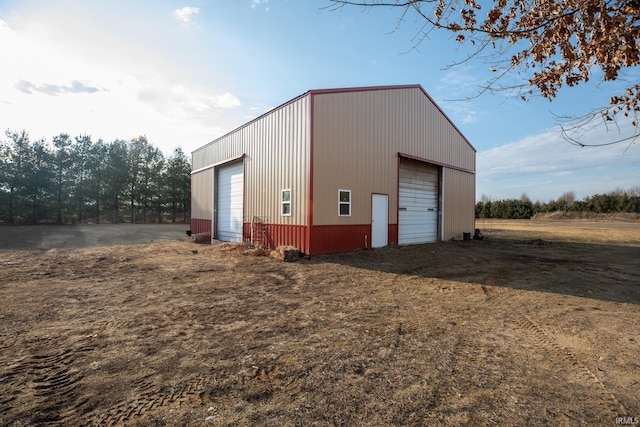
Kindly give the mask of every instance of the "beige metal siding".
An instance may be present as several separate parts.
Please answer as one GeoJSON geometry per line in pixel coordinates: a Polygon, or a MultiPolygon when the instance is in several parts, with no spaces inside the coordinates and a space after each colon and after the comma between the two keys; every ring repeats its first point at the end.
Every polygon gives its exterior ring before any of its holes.
{"type": "Polygon", "coordinates": [[[418,87],[365,91],[351,91],[315,94],[313,123],[314,189],[313,225],[326,224],[366,224],[371,222],[371,193],[389,194],[389,223],[397,223],[398,152],[412,155],[442,165],[471,170],[475,170],[475,151],[424,92],[418,87]],[[337,192],[339,188],[352,190],[352,217],[337,217],[337,192]]]}
{"type": "MultiPolygon", "coordinates": [[[[242,127],[193,152],[193,170],[197,170],[244,154],[245,175],[244,212],[244,222],[250,223],[255,217],[264,222],[276,224],[291,224],[302,225],[306,224],[307,186],[309,151],[309,129],[308,96],[303,96],[264,115],[242,127]],[[292,209],[292,216],[281,216],[280,209],[281,189],[291,189],[292,209]]],[[[199,191],[193,198],[204,197],[199,191]]],[[[209,184],[209,189],[204,191],[212,192],[209,184]]]]}
{"type": "Polygon", "coordinates": [[[443,240],[458,239],[463,239],[463,232],[473,233],[475,225],[475,175],[467,172],[445,168],[443,171],[443,240]]]}
{"type": "Polygon", "coordinates": [[[191,218],[206,219],[210,220],[212,217],[212,179],[213,169],[208,169],[191,175],[191,189],[192,193],[191,204],[191,218]]]}

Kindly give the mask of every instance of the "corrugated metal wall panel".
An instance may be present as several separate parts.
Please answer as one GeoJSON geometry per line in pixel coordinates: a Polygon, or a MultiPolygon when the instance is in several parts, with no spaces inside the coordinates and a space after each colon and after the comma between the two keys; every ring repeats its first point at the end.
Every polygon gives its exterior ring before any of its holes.
{"type": "Polygon", "coordinates": [[[190,230],[192,234],[207,233],[211,234],[211,219],[201,219],[191,218],[190,223],[190,230]]]}
{"type": "Polygon", "coordinates": [[[209,169],[191,175],[191,190],[192,194],[191,203],[191,218],[202,219],[211,221],[212,217],[212,181],[213,169],[209,169]]]}
{"type": "Polygon", "coordinates": [[[296,247],[303,251],[308,246],[306,241],[307,235],[307,226],[303,225],[292,225],[274,224],[256,225],[258,224],[244,223],[244,235],[253,239],[252,243],[256,245],[261,245],[273,249],[278,246],[287,245],[296,247]]]}
{"type": "Polygon", "coordinates": [[[444,168],[443,173],[443,211],[445,212],[443,220],[443,240],[458,239],[462,239],[464,231],[473,234],[475,225],[475,175],[467,172],[444,168]]]}
{"type": "Polygon", "coordinates": [[[309,152],[308,97],[303,97],[265,116],[256,122],[254,126],[249,125],[244,129],[247,133],[243,138],[248,142],[246,164],[246,192],[245,203],[246,221],[250,223],[254,216],[261,221],[273,224],[291,224],[302,225],[306,223],[307,185],[309,152]],[[282,189],[291,189],[291,216],[281,216],[281,193],[282,189]]]}
{"type": "Polygon", "coordinates": [[[354,225],[329,225],[311,226],[310,235],[310,249],[309,254],[313,255],[343,252],[370,247],[371,225],[367,224],[354,225]]]}
{"type": "MultiPolygon", "coordinates": [[[[244,210],[244,222],[261,221],[266,223],[300,225],[306,224],[307,184],[309,164],[309,127],[308,96],[303,96],[268,113],[192,153],[192,170],[197,170],[230,159],[236,158],[244,154],[245,177],[244,210]],[[282,189],[291,189],[291,199],[292,216],[281,216],[281,193],[282,189]]],[[[200,188],[193,194],[194,204],[206,203],[206,193],[211,193],[211,184],[206,188],[200,188]]]]}
{"type": "Polygon", "coordinates": [[[416,87],[398,89],[320,93],[314,95],[314,144],[314,193],[313,224],[356,224],[371,223],[371,193],[389,194],[390,223],[397,223],[397,196],[398,152],[405,153],[442,165],[471,170],[475,170],[475,151],[422,90],[416,87]],[[339,188],[352,190],[352,217],[337,217],[337,192],[339,188]]]}

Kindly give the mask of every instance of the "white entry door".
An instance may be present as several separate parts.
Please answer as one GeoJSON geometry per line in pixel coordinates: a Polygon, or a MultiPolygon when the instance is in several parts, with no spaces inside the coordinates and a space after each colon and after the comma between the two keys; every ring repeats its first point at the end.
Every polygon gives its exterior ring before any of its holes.
{"type": "Polygon", "coordinates": [[[372,224],[371,247],[382,247],[387,246],[388,242],[388,195],[372,194],[372,224]]]}
{"type": "Polygon", "coordinates": [[[222,241],[237,242],[242,242],[243,218],[243,190],[244,186],[243,173],[244,170],[242,162],[221,168],[218,173],[217,234],[218,239],[222,241]]]}

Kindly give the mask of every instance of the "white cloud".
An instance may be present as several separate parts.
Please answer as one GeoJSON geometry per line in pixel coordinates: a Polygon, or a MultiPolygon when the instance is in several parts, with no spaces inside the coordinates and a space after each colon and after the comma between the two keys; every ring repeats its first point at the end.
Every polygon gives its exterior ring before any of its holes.
{"type": "Polygon", "coordinates": [[[446,94],[446,100],[451,100],[464,99],[477,94],[478,90],[486,84],[486,80],[480,77],[477,69],[462,68],[456,67],[443,74],[439,82],[440,83],[438,87],[439,92],[446,94]]]}
{"type": "Polygon", "coordinates": [[[233,108],[240,107],[241,104],[238,98],[234,95],[228,92],[224,92],[226,93],[219,95],[215,95],[215,99],[216,105],[220,108],[228,109],[233,108]]]}
{"type": "Polygon", "coordinates": [[[39,92],[53,96],[64,94],[77,93],[93,93],[104,90],[104,89],[94,86],[78,80],[71,81],[70,85],[45,84],[37,85],[31,82],[24,80],[18,80],[14,86],[17,90],[27,94],[31,94],[35,92],[39,92]]]}
{"type": "Polygon", "coordinates": [[[166,81],[152,80],[154,81],[140,82],[141,86],[138,91],[138,99],[143,102],[147,103],[157,110],[164,113],[170,112],[178,116],[187,117],[191,116],[195,117],[213,112],[237,108],[241,106],[239,99],[234,95],[228,92],[220,94],[215,94],[203,88],[194,89],[182,84],[173,83],[166,81]]]}
{"type": "MultiPolygon", "coordinates": [[[[617,187],[628,188],[637,184],[637,166],[640,161],[640,144],[629,146],[623,143],[610,146],[581,148],[570,144],[562,138],[559,128],[548,131],[478,153],[477,158],[477,194],[487,194],[494,199],[515,198],[526,192],[532,199],[546,200],[556,198],[566,191],[575,190],[579,197],[608,192],[617,187]]],[[[586,136],[585,143],[594,143],[620,138],[618,134],[607,134],[602,131],[595,131],[586,136]]],[[[628,128],[624,131],[630,134],[633,130],[628,128]]]]}
{"type": "MultiPolygon", "coordinates": [[[[475,108],[473,103],[469,102],[451,101],[447,102],[447,101],[438,100],[437,103],[446,113],[449,118],[455,123],[464,124],[469,124],[477,122],[479,119],[479,115],[475,108]]],[[[484,115],[481,112],[480,115],[484,115]]]]}
{"type": "Polygon", "coordinates": [[[192,16],[196,15],[200,12],[198,7],[191,7],[187,6],[179,9],[176,9],[173,13],[175,18],[182,23],[186,25],[190,24],[192,16]]]}
{"type": "MultiPolygon", "coordinates": [[[[626,163],[633,159],[637,159],[640,152],[633,147],[625,152],[626,145],[623,144],[603,147],[585,147],[581,148],[570,144],[562,138],[559,130],[552,130],[536,135],[527,137],[519,141],[498,147],[479,153],[478,162],[486,166],[486,173],[495,178],[508,178],[519,177],[525,174],[552,173],[562,172],[569,173],[596,167],[613,166],[626,163]]],[[[599,133],[595,133],[589,138],[593,141],[602,141],[603,135],[599,133]]]]}
{"type": "Polygon", "coordinates": [[[255,114],[263,114],[271,110],[276,107],[266,105],[264,104],[258,104],[250,107],[251,112],[252,111],[257,113],[255,114]]]}
{"type": "MultiPolygon", "coordinates": [[[[255,9],[257,6],[262,5],[266,5],[268,2],[268,0],[251,0],[251,7],[255,9]]],[[[268,8],[267,9],[268,11],[268,8]]]]}
{"type": "Polygon", "coordinates": [[[13,37],[14,32],[13,32],[9,26],[4,20],[0,19],[0,36],[4,38],[7,37],[13,37]]]}
{"type": "Polygon", "coordinates": [[[473,123],[477,121],[477,116],[475,111],[470,111],[468,114],[463,117],[461,123],[464,124],[469,124],[473,123]]]}
{"type": "MultiPolygon", "coordinates": [[[[75,54],[76,49],[70,49],[68,44],[57,43],[44,26],[21,25],[18,32],[0,19],[0,57],[13,59],[5,62],[0,70],[0,114],[2,129],[27,130],[33,138],[50,138],[62,132],[73,135],[86,134],[109,141],[119,138],[128,138],[145,133],[151,143],[168,153],[179,144],[188,152],[208,142],[239,124],[241,101],[228,90],[217,90],[185,83],[181,75],[157,66],[147,57],[120,58],[114,55],[97,62],[96,58],[75,54]]],[[[78,49],[88,49],[95,45],[79,45],[78,49]]]]}

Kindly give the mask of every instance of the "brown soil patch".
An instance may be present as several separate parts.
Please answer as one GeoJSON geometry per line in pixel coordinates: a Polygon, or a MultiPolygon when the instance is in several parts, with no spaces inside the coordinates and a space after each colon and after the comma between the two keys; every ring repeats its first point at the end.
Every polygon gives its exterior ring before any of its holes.
{"type": "Polygon", "coordinates": [[[489,239],[353,252],[286,263],[264,256],[250,256],[238,245],[196,245],[187,238],[150,244],[0,253],[0,425],[195,426],[265,425],[616,425],[616,416],[640,417],[640,240],[623,237],[639,231],[622,230],[619,244],[612,236],[619,224],[608,224],[610,232],[569,240],[563,228],[577,225],[555,221],[537,234],[515,221],[484,230],[489,239]]]}

